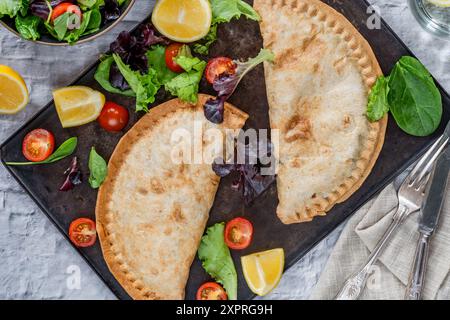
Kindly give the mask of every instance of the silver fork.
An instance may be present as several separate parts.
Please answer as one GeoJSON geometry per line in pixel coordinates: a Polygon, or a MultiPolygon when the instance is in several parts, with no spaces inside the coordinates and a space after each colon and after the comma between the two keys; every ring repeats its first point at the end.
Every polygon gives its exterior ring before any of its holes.
{"type": "Polygon", "coordinates": [[[409,215],[419,210],[424,196],[424,191],[427,184],[429,175],[436,159],[450,141],[447,131],[441,136],[423,156],[403,182],[398,192],[399,203],[396,212],[390,225],[383,236],[374,249],[363,266],[346,281],[343,287],[336,297],[335,300],[357,300],[366,284],[367,280],[371,273],[372,267],[379,257],[398,228],[409,215]]]}

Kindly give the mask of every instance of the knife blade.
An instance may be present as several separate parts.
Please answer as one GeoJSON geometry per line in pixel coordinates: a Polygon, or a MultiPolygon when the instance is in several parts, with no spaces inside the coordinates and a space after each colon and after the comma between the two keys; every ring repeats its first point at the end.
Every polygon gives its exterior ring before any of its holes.
{"type": "Polygon", "coordinates": [[[421,214],[419,224],[419,231],[427,235],[431,235],[435,230],[438,224],[440,214],[442,207],[447,185],[448,175],[450,168],[450,147],[438,157],[434,168],[430,176],[429,184],[426,197],[421,208],[421,214]]]}
{"type": "Polygon", "coordinates": [[[405,300],[421,300],[422,294],[427,266],[429,248],[432,235],[438,226],[439,218],[442,208],[446,191],[447,184],[450,167],[450,148],[447,148],[444,152],[440,154],[430,175],[425,199],[421,208],[421,215],[419,221],[419,237],[413,264],[406,289],[405,296],[405,300]]]}

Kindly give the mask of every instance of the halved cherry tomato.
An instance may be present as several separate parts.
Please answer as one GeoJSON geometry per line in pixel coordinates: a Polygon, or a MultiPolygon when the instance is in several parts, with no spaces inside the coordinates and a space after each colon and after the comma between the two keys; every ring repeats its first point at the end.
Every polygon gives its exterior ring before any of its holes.
{"type": "Polygon", "coordinates": [[[111,102],[106,102],[102,110],[98,119],[97,119],[101,127],[108,131],[115,132],[121,131],[127,124],[129,120],[129,113],[127,109],[115,103],[111,102]]]}
{"type": "Polygon", "coordinates": [[[205,72],[206,80],[211,84],[215,83],[214,82],[219,76],[227,74],[227,75],[231,75],[235,73],[237,67],[233,60],[227,57],[216,57],[218,58],[211,59],[208,63],[205,72]]]}
{"type": "Polygon", "coordinates": [[[81,22],[82,14],[81,9],[76,5],[72,3],[68,2],[64,2],[54,7],[52,13],[51,18],[52,22],[54,22],[56,18],[57,18],[67,12],[70,13],[76,14],[80,19],[81,22]]]}
{"type": "Polygon", "coordinates": [[[182,67],[178,65],[175,61],[175,58],[178,56],[180,48],[184,45],[180,43],[173,43],[166,48],[165,55],[165,61],[168,68],[172,71],[176,73],[181,73],[184,71],[182,67]]]}
{"type": "Polygon", "coordinates": [[[91,246],[95,243],[96,239],[96,231],[95,222],[88,218],[78,218],[71,223],[69,229],[69,236],[71,240],[76,246],[81,247],[87,247],[91,246]]]}
{"type": "Polygon", "coordinates": [[[54,152],[55,142],[53,134],[47,130],[43,129],[35,129],[27,134],[23,141],[22,148],[23,156],[30,161],[35,162],[44,161],[54,152]]]}
{"type": "Polygon", "coordinates": [[[218,283],[212,282],[207,282],[200,287],[197,292],[196,299],[199,300],[227,300],[228,298],[226,293],[222,286],[221,287],[218,283]]]}
{"type": "Polygon", "coordinates": [[[253,226],[250,221],[244,218],[238,217],[228,222],[225,228],[224,238],[227,246],[232,249],[241,250],[247,248],[250,244],[252,240],[253,234],[253,226]]]}

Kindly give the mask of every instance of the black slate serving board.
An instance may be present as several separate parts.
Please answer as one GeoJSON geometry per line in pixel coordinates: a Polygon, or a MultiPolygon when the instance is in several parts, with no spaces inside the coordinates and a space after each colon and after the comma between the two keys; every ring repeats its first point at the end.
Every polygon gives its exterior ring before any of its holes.
{"type": "MultiPolygon", "coordinates": [[[[275,184],[250,207],[245,206],[239,194],[230,189],[231,178],[223,178],[211,212],[208,225],[238,216],[248,217],[254,224],[255,232],[253,243],[245,250],[232,252],[239,276],[238,299],[249,299],[254,296],[249,290],[242,275],[240,256],[259,251],[280,247],[285,249],[287,269],[303,256],[317,243],[365,203],[422,154],[427,146],[443,131],[444,125],[450,118],[450,97],[441,89],[444,106],[444,114],[441,127],[433,136],[422,138],[412,137],[402,132],[393,121],[389,121],[384,148],[371,174],[363,185],[350,199],[334,208],[327,216],[316,218],[313,222],[287,226],[282,224],[276,216],[277,196],[275,184]]],[[[81,216],[95,218],[96,193],[86,182],[72,191],[65,193],[58,192],[58,188],[64,179],[63,172],[69,166],[70,158],[57,163],[43,166],[17,167],[7,167],[10,172],[63,234],[67,236],[67,231],[71,221],[81,216]]],[[[94,145],[105,158],[109,158],[122,134],[112,134],[105,131],[95,122],[84,126],[65,130],[61,128],[52,102],[6,141],[0,148],[2,162],[22,159],[21,150],[21,143],[25,134],[33,129],[41,127],[51,130],[55,134],[58,145],[70,136],[79,136],[79,144],[76,154],[80,159],[85,180],[88,175],[87,160],[90,147],[94,145]]],[[[328,0],[324,1],[346,16],[358,29],[372,46],[384,72],[388,73],[399,58],[404,55],[412,55],[384,21],[380,30],[369,30],[366,25],[368,4],[364,1],[338,1],[328,0]]],[[[257,23],[243,19],[219,27],[219,40],[211,51],[210,56],[222,55],[244,59],[256,55],[262,46],[262,40],[257,23]]],[[[259,66],[243,80],[230,101],[250,115],[246,128],[269,128],[268,109],[263,72],[263,67],[259,66]]],[[[126,299],[130,298],[107,269],[98,241],[92,248],[77,249],[80,253],[119,298],[126,299]]],[[[73,82],[79,85],[86,85],[104,92],[108,99],[129,107],[133,110],[134,100],[105,92],[93,79],[95,64],[73,82]]],[[[186,299],[194,299],[197,288],[204,282],[210,280],[196,257],[192,267],[186,290],[186,299]]],[[[130,122],[125,131],[129,129],[141,116],[131,112],[130,122]]],[[[171,98],[163,93],[158,96],[156,105],[171,98]]],[[[212,93],[211,88],[203,81],[200,92],[212,93]]]]}

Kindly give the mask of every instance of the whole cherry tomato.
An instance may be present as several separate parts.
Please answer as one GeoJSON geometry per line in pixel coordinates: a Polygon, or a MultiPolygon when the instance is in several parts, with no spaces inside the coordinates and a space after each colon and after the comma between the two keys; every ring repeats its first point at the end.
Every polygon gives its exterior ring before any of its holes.
{"type": "Polygon", "coordinates": [[[129,120],[129,113],[127,109],[115,103],[107,101],[105,104],[97,120],[102,128],[108,131],[113,132],[117,132],[122,130],[127,124],[129,120]]]}

